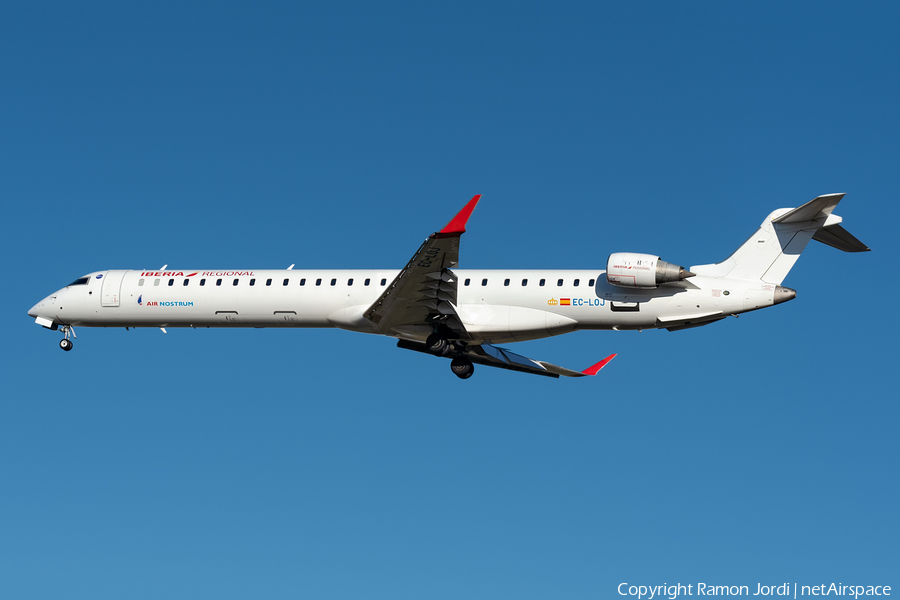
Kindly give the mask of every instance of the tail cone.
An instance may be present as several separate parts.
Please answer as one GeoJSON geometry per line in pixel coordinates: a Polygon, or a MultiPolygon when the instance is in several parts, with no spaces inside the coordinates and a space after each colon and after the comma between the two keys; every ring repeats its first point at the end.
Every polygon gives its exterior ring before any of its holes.
{"type": "Polygon", "coordinates": [[[796,290],[789,288],[781,286],[777,286],[774,293],[773,305],[779,304],[793,299],[796,297],[796,290]]]}

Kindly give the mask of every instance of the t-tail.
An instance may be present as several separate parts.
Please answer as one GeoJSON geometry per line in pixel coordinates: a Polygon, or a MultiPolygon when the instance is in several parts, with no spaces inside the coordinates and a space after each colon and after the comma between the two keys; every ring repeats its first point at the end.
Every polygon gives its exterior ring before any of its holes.
{"type": "Polygon", "coordinates": [[[756,281],[779,286],[792,268],[809,241],[813,239],[847,252],[862,252],[871,250],[841,226],[842,218],[832,212],[845,194],[831,194],[818,197],[797,208],[776,210],[770,214],[755,233],[727,259],[717,264],[693,266],[689,269],[697,275],[756,281]]]}

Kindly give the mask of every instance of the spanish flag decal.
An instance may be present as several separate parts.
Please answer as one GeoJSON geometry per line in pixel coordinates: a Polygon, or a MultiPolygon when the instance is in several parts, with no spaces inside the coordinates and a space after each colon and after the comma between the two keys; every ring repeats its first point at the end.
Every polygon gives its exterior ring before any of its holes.
{"type": "Polygon", "coordinates": [[[569,298],[561,298],[560,301],[560,305],[563,306],[570,306],[571,304],[571,299],[569,298]]]}

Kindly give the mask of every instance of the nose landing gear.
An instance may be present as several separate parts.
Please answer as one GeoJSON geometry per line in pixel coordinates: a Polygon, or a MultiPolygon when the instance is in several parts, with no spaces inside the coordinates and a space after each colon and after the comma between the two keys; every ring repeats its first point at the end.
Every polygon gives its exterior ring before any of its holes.
{"type": "Polygon", "coordinates": [[[60,341],[59,345],[62,350],[66,351],[70,351],[73,347],[73,342],[68,338],[71,332],[72,337],[78,339],[74,332],[74,328],[69,325],[64,325],[60,327],[60,328],[64,335],[64,339],[60,341]]]}

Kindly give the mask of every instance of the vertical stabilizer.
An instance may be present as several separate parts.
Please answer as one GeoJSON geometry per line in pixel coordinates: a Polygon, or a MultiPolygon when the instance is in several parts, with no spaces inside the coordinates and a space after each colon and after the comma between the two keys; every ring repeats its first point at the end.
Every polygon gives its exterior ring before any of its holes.
{"type": "Polygon", "coordinates": [[[716,264],[692,266],[690,270],[698,275],[765,282],[774,285],[780,285],[810,240],[815,239],[828,243],[840,235],[842,243],[828,244],[849,251],[863,251],[869,249],[839,226],[843,219],[831,213],[845,194],[831,194],[820,196],[795,209],[779,209],[771,213],[756,232],[726,260],[716,264]]]}

